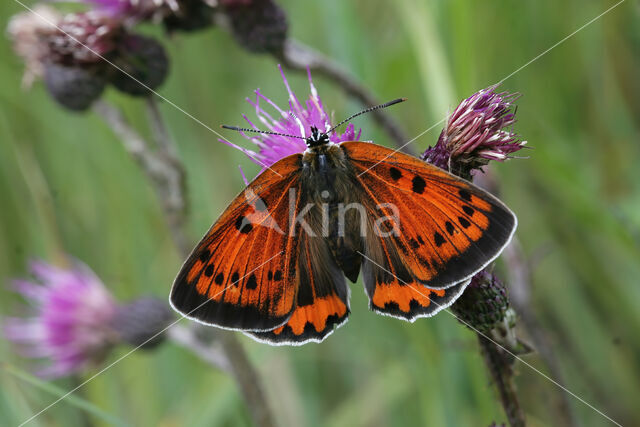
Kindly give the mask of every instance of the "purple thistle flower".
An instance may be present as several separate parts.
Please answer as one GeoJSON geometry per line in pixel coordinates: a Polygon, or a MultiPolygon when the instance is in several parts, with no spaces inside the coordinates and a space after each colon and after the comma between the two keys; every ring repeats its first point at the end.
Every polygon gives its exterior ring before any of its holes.
{"type": "Polygon", "coordinates": [[[38,283],[20,279],[14,282],[16,290],[35,306],[34,314],[30,317],[5,319],[4,331],[6,338],[14,342],[18,346],[20,353],[28,357],[48,360],[48,364],[37,373],[45,377],[60,377],[80,371],[92,362],[100,361],[117,340],[117,333],[109,326],[116,310],[115,302],[98,277],[86,266],[78,262],[70,269],[59,268],[40,261],[31,262],[31,271],[38,283]]]}
{"type": "Polygon", "coordinates": [[[478,92],[461,102],[449,116],[436,145],[428,148],[422,156],[423,159],[435,165],[453,172],[458,171],[462,172],[463,177],[467,178],[471,170],[480,168],[491,160],[505,161],[511,154],[523,148],[526,142],[519,139],[518,135],[509,129],[516,121],[514,103],[520,95],[506,92],[496,93],[497,84],[478,92]]]}
{"type": "Polygon", "coordinates": [[[178,11],[180,1],[176,0],[79,0],[92,5],[97,9],[116,15],[143,18],[151,18],[159,12],[163,14],[167,11],[178,11]]]}
{"type": "MultiPolygon", "coordinates": [[[[331,130],[332,124],[331,119],[326,111],[322,102],[312,81],[310,71],[308,71],[310,90],[309,99],[302,104],[293,92],[280,65],[278,66],[289,96],[289,107],[287,111],[279,107],[257,89],[255,102],[247,97],[247,102],[253,107],[260,123],[259,127],[243,114],[244,118],[252,129],[282,133],[306,138],[310,136],[312,125],[323,131],[331,130]],[[271,107],[276,114],[272,115],[262,107],[261,101],[271,107]]],[[[257,164],[265,169],[286,156],[302,152],[307,148],[304,140],[284,136],[264,134],[251,134],[240,132],[243,136],[258,147],[258,153],[222,139],[220,141],[241,151],[257,164]]],[[[348,124],[343,133],[333,132],[329,137],[332,142],[336,143],[360,139],[361,129],[356,134],[354,124],[348,124]]]]}

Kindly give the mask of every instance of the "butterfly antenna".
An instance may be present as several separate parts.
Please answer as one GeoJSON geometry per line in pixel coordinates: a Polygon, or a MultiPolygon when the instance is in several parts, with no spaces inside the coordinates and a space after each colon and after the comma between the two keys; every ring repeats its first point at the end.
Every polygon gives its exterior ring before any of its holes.
{"type": "Polygon", "coordinates": [[[306,139],[306,138],[299,136],[269,131],[265,131],[246,128],[241,128],[236,126],[222,125],[221,124],[221,128],[232,130],[240,132],[248,132],[273,135],[288,137],[300,139],[306,139]]]}
{"type": "Polygon", "coordinates": [[[343,120],[325,133],[329,134],[337,128],[346,123],[350,121],[356,117],[373,111],[381,109],[403,102],[407,100],[407,98],[400,98],[393,100],[386,103],[371,107],[354,114],[343,120]]]}

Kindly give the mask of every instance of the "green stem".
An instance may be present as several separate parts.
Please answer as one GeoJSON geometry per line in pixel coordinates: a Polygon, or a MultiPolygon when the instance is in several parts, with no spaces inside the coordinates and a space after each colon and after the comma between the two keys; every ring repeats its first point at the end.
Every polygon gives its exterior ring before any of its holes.
{"type": "Polygon", "coordinates": [[[483,336],[479,334],[477,335],[483,357],[498,391],[502,405],[504,409],[511,427],[524,427],[526,424],[525,416],[520,406],[515,384],[513,367],[516,360],[514,356],[508,353],[483,336]]]}

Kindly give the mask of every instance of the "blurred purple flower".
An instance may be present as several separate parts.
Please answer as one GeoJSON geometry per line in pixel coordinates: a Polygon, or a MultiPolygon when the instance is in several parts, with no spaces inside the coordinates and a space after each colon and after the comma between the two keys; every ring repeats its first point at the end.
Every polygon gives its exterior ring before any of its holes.
{"type": "Polygon", "coordinates": [[[217,4],[217,0],[78,0],[94,6],[96,9],[118,17],[130,26],[140,21],[152,21],[156,23],[162,22],[168,31],[180,30],[191,31],[200,29],[213,25],[213,13],[217,4]]]}
{"type": "Polygon", "coordinates": [[[115,15],[124,13],[132,7],[132,2],[129,0],[84,0],[84,2],[94,5],[95,8],[106,12],[115,15]]]}
{"type": "Polygon", "coordinates": [[[44,62],[49,52],[48,45],[42,42],[43,38],[48,36],[52,31],[52,27],[49,23],[57,24],[62,16],[54,9],[46,5],[35,5],[32,12],[23,12],[16,14],[10,18],[7,28],[7,33],[15,53],[22,58],[25,64],[25,70],[23,78],[23,87],[30,87],[34,81],[40,78],[44,75],[44,62]]]}
{"type": "MultiPolygon", "coordinates": [[[[298,136],[306,138],[310,136],[311,127],[315,126],[322,131],[328,131],[332,126],[331,119],[325,109],[312,81],[310,71],[308,75],[310,91],[310,97],[303,105],[292,91],[281,67],[279,66],[282,77],[289,96],[289,109],[284,111],[257,89],[255,102],[247,97],[247,101],[253,107],[260,122],[260,126],[256,125],[243,114],[244,118],[253,130],[262,130],[298,136]],[[259,101],[263,101],[275,110],[275,118],[262,108],[259,101]]],[[[258,152],[244,148],[222,139],[220,141],[243,152],[253,161],[265,169],[281,159],[289,155],[302,152],[307,148],[304,140],[283,136],[263,134],[251,134],[240,132],[244,137],[252,142],[259,148],[258,152]]],[[[329,137],[333,143],[360,139],[361,129],[356,134],[354,124],[348,124],[343,133],[333,132],[329,137]]]]}
{"type": "Polygon", "coordinates": [[[100,11],[90,11],[82,13],[67,14],[58,22],[57,27],[46,39],[49,46],[49,61],[59,64],[71,65],[95,63],[101,62],[102,58],[115,51],[118,43],[124,32],[120,21],[100,11]]]}
{"type": "Polygon", "coordinates": [[[53,266],[41,261],[35,261],[30,264],[32,274],[37,281],[18,280],[14,282],[16,288],[36,309],[31,317],[5,319],[4,333],[7,338],[16,343],[21,353],[27,357],[45,359],[49,363],[37,373],[45,377],[59,377],[81,371],[92,362],[99,362],[107,353],[117,340],[117,335],[110,326],[116,307],[115,302],[98,277],[86,265],[76,262],[72,269],[65,269],[53,266]]]}
{"type": "Polygon", "coordinates": [[[35,13],[29,12],[19,13],[11,17],[7,30],[15,51],[24,61],[26,66],[25,77],[25,82],[28,86],[37,78],[43,77],[47,65],[52,63],[67,66],[78,66],[86,68],[90,67],[103,66],[100,62],[101,56],[107,56],[117,48],[117,40],[123,35],[123,29],[119,21],[111,16],[98,11],[61,15],[55,10],[47,6],[36,6],[35,13]]]}
{"type": "Polygon", "coordinates": [[[159,12],[163,13],[168,10],[179,11],[179,0],[79,0],[92,5],[97,9],[116,15],[143,18],[149,18],[159,12]]]}
{"type": "Polygon", "coordinates": [[[421,158],[446,170],[466,169],[467,172],[485,165],[491,160],[504,161],[511,154],[521,149],[527,143],[519,138],[510,128],[516,121],[514,103],[520,95],[506,92],[499,93],[495,92],[497,85],[482,90],[461,102],[448,118],[445,126],[440,135],[436,145],[427,149],[421,158]]]}

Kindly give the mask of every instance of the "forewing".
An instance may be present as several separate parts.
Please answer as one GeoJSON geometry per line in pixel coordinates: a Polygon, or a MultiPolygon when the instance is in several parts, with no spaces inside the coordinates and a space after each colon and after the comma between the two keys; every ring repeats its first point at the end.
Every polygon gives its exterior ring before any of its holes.
{"type": "Polygon", "coordinates": [[[363,199],[376,206],[374,215],[381,217],[394,213],[390,207],[379,208],[385,204],[394,206],[399,219],[398,232],[385,239],[382,246],[390,248],[384,268],[404,266],[410,274],[400,278],[406,281],[414,280],[431,289],[442,289],[466,281],[496,258],[510,240],[516,228],[516,217],[505,205],[492,195],[470,183],[416,158],[373,144],[358,142],[345,142],[342,146],[354,169],[355,178],[364,194],[363,199]]]}
{"type": "Polygon", "coordinates": [[[184,315],[204,323],[232,329],[249,330],[270,330],[284,324],[293,313],[297,292],[297,280],[295,276],[298,257],[298,241],[289,230],[289,204],[299,202],[299,179],[300,155],[293,155],[281,160],[262,173],[237,196],[196,247],[183,266],[174,283],[170,298],[171,305],[184,315]],[[289,192],[293,189],[295,197],[290,200],[289,192]]]}

